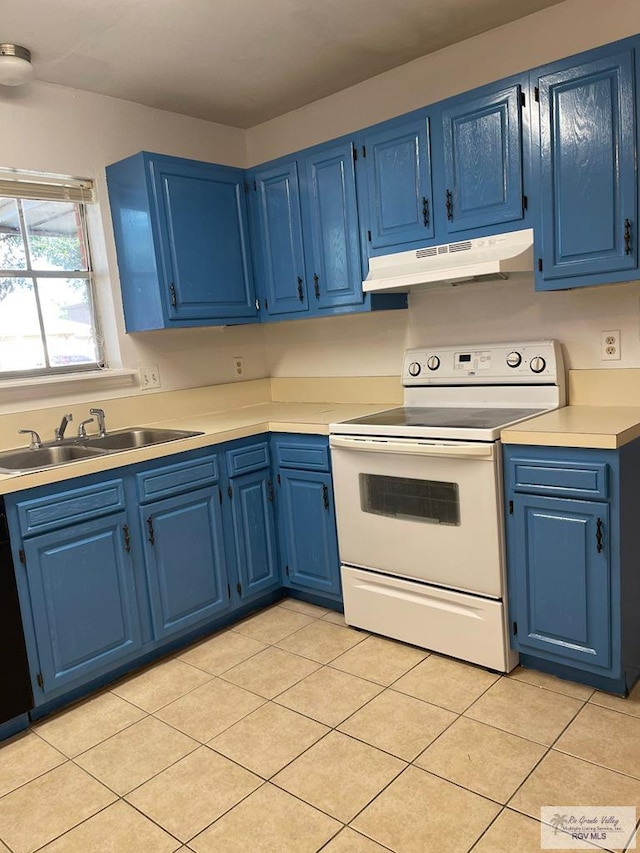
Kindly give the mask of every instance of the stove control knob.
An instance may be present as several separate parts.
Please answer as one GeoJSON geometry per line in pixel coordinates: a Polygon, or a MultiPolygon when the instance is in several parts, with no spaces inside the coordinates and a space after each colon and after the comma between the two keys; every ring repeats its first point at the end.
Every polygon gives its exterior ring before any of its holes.
{"type": "Polygon", "coordinates": [[[438,356],[432,354],[427,360],[427,366],[429,370],[434,371],[438,369],[440,365],[440,360],[438,356]]]}
{"type": "Polygon", "coordinates": [[[531,359],[530,363],[530,367],[531,371],[537,374],[541,373],[545,370],[546,366],[546,362],[544,358],[540,356],[536,356],[531,359]]]}
{"type": "Polygon", "coordinates": [[[516,351],[512,351],[507,355],[506,360],[507,365],[512,368],[516,368],[520,365],[522,361],[522,357],[520,353],[516,351]]]}
{"type": "Polygon", "coordinates": [[[419,375],[421,371],[421,365],[417,362],[411,362],[408,367],[408,371],[411,376],[415,377],[419,375]]]}

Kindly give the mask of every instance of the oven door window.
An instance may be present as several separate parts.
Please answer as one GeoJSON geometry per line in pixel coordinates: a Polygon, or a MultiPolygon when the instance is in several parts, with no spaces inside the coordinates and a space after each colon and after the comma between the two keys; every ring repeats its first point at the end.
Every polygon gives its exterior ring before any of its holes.
{"type": "Polygon", "coordinates": [[[363,512],[401,519],[430,523],[456,526],[460,524],[460,514],[459,491],[457,483],[360,473],[359,480],[361,508],[363,512]]]}

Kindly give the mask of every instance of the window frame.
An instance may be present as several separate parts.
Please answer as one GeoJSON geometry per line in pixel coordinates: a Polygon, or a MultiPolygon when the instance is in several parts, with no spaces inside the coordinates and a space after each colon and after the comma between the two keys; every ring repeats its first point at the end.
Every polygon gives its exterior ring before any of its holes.
{"type": "Polygon", "coordinates": [[[21,235],[24,243],[26,264],[24,269],[0,269],[0,279],[26,279],[32,284],[45,362],[45,367],[14,370],[0,370],[0,383],[23,379],[35,380],[74,374],[86,375],[102,371],[106,368],[104,340],[97,297],[88,223],[87,205],[94,202],[93,182],[89,179],[0,169],[0,198],[13,198],[17,203],[21,235]],[[51,365],[50,351],[41,303],[37,279],[81,279],[85,281],[93,334],[96,350],[96,360],[91,362],[56,365],[51,365]],[[29,248],[27,223],[25,217],[22,202],[36,200],[74,204],[77,208],[81,246],[87,265],[86,270],[40,270],[34,268],[29,248]]]}

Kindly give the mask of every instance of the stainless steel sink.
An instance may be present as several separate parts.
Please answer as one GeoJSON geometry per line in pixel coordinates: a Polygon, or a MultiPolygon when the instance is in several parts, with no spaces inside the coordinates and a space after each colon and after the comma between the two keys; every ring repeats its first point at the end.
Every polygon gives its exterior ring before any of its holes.
{"type": "Polygon", "coordinates": [[[105,437],[91,436],[86,438],[66,439],[60,442],[45,444],[38,448],[19,449],[0,452],[0,473],[16,473],[37,470],[104,455],[200,435],[203,432],[134,427],[109,433],[105,437]]]}
{"type": "Polygon", "coordinates": [[[94,448],[71,444],[56,444],[34,449],[25,449],[0,452],[0,471],[6,473],[14,473],[24,471],[29,471],[64,464],[75,461],[104,455],[104,451],[94,448]]]}
{"type": "Polygon", "coordinates": [[[103,437],[90,437],[81,441],[82,447],[101,449],[107,452],[115,452],[144,447],[160,443],[201,435],[201,432],[197,432],[167,429],[134,427],[128,429],[112,432],[103,437]]]}

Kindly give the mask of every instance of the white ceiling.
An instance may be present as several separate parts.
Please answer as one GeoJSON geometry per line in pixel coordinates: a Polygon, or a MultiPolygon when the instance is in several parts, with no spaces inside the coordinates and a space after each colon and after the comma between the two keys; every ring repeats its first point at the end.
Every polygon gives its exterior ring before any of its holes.
{"type": "Polygon", "coordinates": [[[238,127],[248,127],[311,102],[428,53],[558,3],[563,0],[20,0],[0,0],[0,41],[22,44],[32,50],[35,78],[238,127]]]}

